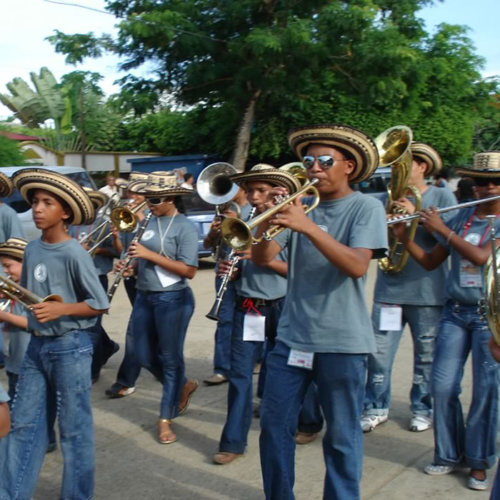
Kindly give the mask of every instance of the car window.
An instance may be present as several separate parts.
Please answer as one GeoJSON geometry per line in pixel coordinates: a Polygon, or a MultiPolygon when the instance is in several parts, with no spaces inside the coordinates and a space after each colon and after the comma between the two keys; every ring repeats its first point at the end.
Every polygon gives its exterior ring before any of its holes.
{"type": "Polygon", "coordinates": [[[214,212],[215,210],[214,205],[208,203],[201,199],[197,193],[192,194],[194,195],[185,195],[181,196],[182,203],[184,208],[185,212],[189,213],[198,212],[208,212],[206,211],[214,212]]]}

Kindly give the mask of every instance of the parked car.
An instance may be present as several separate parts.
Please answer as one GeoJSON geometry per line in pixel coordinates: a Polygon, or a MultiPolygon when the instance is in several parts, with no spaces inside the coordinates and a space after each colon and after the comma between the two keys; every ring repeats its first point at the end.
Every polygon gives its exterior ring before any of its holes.
{"type": "Polygon", "coordinates": [[[378,167],[371,177],[364,181],[353,185],[353,189],[373,196],[380,200],[384,200],[387,194],[387,187],[390,181],[391,175],[391,167],[378,167]]]}
{"type": "Polygon", "coordinates": [[[181,197],[185,215],[190,221],[194,223],[198,231],[198,257],[207,257],[211,255],[212,251],[203,247],[203,241],[210,229],[210,225],[215,215],[215,206],[208,203],[201,199],[199,195],[196,192],[191,195],[185,195],[181,197]]]}
{"type": "MultiPolygon", "coordinates": [[[[11,196],[3,199],[3,202],[11,206],[17,213],[23,227],[27,239],[30,240],[40,237],[41,231],[35,227],[32,217],[32,211],[30,206],[21,196],[16,189],[11,196]]],[[[79,167],[51,166],[42,166],[43,169],[54,171],[67,176],[76,182],[80,185],[96,189],[94,181],[85,170],[79,167]]],[[[20,170],[34,167],[24,166],[13,166],[9,167],[4,167],[0,169],[1,172],[10,177],[20,170]]]]}

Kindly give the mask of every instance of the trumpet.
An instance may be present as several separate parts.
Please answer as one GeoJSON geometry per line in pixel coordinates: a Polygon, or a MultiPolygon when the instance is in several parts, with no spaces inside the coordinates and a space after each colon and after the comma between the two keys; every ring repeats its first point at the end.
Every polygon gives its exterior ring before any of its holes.
{"type": "Polygon", "coordinates": [[[0,276],[0,291],[11,300],[15,300],[28,309],[33,305],[48,301],[63,302],[63,298],[55,293],[44,298],[42,298],[18,284],[6,276],[0,276]]]}
{"type": "Polygon", "coordinates": [[[279,203],[253,218],[246,223],[237,218],[226,218],[221,225],[221,234],[222,240],[232,248],[236,250],[244,250],[248,248],[253,244],[260,243],[263,239],[270,240],[274,238],[285,229],[283,226],[276,225],[272,226],[262,234],[261,238],[253,238],[252,231],[259,225],[273,216],[298,197],[307,193],[314,197],[312,205],[302,205],[306,214],[313,210],[319,204],[319,191],[313,186],[318,182],[318,178],[311,181],[306,183],[297,191],[293,194],[286,197],[279,203]]]}

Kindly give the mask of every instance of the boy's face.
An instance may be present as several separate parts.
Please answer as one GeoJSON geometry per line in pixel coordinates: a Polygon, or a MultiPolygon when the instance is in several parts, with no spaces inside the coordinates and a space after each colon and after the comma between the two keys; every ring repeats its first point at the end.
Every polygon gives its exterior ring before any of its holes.
{"type": "Polygon", "coordinates": [[[313,144],[308,147],[305,155],[317,158],[320,156],[331,156],[334,160],[333,165],[329,168],[323,169],[316,160],[310,169],[306,169],[309,179],[317,178],[318,182],[315,186],[323,197],[334,194],[344,187],[348,186],[348,178],[354,169],[355,165],[354,161],[346,159],[342,153],[334,148],[326,145],[317,144],[313,144]]]}
{"type": "Polygon", "coordinates": [[[248,202],[253,206],[256,207],[259,213],[263,212],[266,208],[266,203],[268,200],[268,196],[273,187],[271,184],[264,182],[246,182],[246,193],[248,202]]]}
{"type": "Polygon", "coordinates": [[[60,200],[56,196],[49,192],[41,189],[36,189],[32,198],[32,209],[34,222],[37,228],[42,230],[53,227],[62,221],[69,219],[70,215],[63,206],[60,200]]]}
{"type": "Polygon", "coordinates": [[[0,263],[5,273],[9,276],[16,282],[19,282],[21,274],[22,266],[22,262],[6,256],[0,256],[0,263]]]}

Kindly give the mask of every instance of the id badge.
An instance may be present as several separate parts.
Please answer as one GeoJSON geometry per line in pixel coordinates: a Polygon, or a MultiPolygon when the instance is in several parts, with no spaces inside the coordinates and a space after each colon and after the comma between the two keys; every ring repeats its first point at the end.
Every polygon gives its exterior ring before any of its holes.
{"type": "Polygon", "coordinates": [[[261,315],[253,314],[246,314],[244,318],[243,331],[243,341],[264,342],[265,338],[265,316],[261,315]]]}
{"type": "Polygon", "coordinates": [[[379,331],[398,331],[402,329],[402,307],[397,305],[383,305],[380,310],[380,318],[379,331]]]}
{"type": "Polygon", "coordinates": [[[476,266],[469,261],[465,259],[460,259],[459,270],[460,287],[482,287],[482,282],[481,271],[480,267],[476,266]]]}
{"type": "Polygon", "coordinates": [[[289,366],[293,366],[310,370],[312,370],[313,366],[314,357],[314,353],[308,352],[299,351],[291,348],[289,355],[287,363],[289,366]]]}

